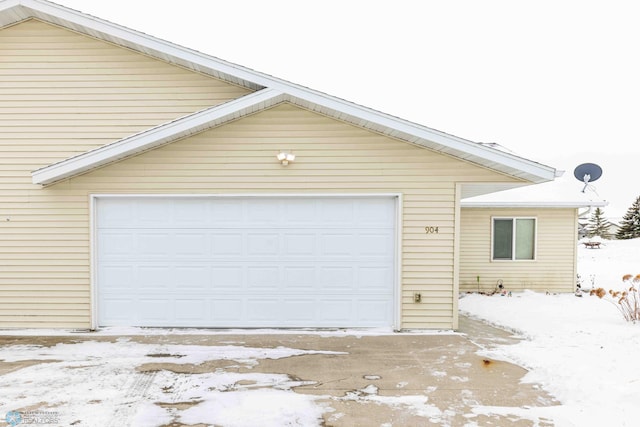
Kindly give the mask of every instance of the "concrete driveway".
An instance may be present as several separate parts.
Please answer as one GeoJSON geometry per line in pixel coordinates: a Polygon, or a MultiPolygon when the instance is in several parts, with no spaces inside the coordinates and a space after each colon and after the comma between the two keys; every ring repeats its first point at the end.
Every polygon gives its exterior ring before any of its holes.
{"type": "Polygon", "coordinates": [[[363,426],[551,426],[552,422],[539,415],[538,409],[559,404],[537,385],[520,383],[527,370],[513,364],[489,359],[477,354],[479,347],[507,343],[514,338],[502,331],[462,318],[462,331],[468,333],[361,335],[339,331],[325,332],[247,333],[193,331],[175,334],[160,330],[128,336],[112,336],[101,333],[42,337],[0,335],[0,419],[17,426],[39,420],[41,425],[106,426],[280,426],[284,425],[363,426]]]}

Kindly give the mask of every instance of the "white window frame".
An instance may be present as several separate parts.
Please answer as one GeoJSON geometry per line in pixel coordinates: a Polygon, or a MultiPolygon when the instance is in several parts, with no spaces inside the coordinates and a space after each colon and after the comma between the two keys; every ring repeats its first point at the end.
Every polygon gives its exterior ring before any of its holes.
{"type": "Polygon", "coordinates": [[[538,218],[534,216],[491,216],[491,246],[490,250],[491,254],[490,262],[529,262],[536,261],[538,252],[537,247],[538,225],[538,218]],[[520,219],[534,220],[533,252],[533,258],[529,259],[516,259],[516,244],[517,240],[516,227],[516,221],[520,219]],[[495,224],[495,220],[512,220],[512,250],[510,259],[496,259],[494,252],[495,224]]]}

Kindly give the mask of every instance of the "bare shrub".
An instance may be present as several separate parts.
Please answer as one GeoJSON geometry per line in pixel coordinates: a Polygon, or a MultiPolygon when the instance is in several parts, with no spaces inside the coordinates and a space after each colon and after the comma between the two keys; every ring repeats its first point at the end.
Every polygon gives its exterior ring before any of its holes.
{"type": "Polygon", "coordinates": [[[626,321],[630,321],[634,323],[640,319],[640,298],[639,294],[640,280],[640,274],[634,275],[627,274],[622,277],[623,284],[626,286],[621,290],[615,290],[611,289],[607,291],[603,288],[599,287],[591,290],[590,295],[594,295],[601,299],[607,300],[616,306],[626,321]]]}

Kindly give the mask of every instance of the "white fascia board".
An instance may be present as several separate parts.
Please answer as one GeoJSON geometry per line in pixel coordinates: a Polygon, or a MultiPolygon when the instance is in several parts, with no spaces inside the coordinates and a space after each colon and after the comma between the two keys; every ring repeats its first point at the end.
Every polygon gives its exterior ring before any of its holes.
{"type": "Polygon", "coordinates": [[[532,201],[524,202],[502,202],[498,201],[488,202],[466,202],[462,199],[461,204],[461,208],[571,208],[594,207],[603,207],[608,205],[608,202],[604,201],[586,201],[548,202],[543,201],[539,202],[532,201]]]}
{"type": "Polygon", "coordinates": [[[172,57],[213,69],[218,71],[258,85],[262,87],[271,86],[271,82],[279,80],[255,71],[188,48],[155,37],[66,7],[61,5],[41,0],[11,0],[11,5],[7,9],[14,6],[23,6],[35,12],[50,16],[53,21],[60,20],[85,29],[86,33],[99,38],[101,34],[140,46],[142,51],[151,50],[172,57]]]}
{"type": "Polygon", "coordinates": [[[10,9],[14,7],[19,6],[25,2],[18,0],[5,0],[1,2],[0,3],[0,13],[8,9],[10,9]]]}
{"type": "Polygon", "coordinates": [[[559,175],[556,169],[536,162],[442,132],[402,119],[340,99],[304,88],[288,87],[282,88],[283,92],[315,104],[344,113],[351,116],[414,136],[424,141],[417,140],[417,144],[434,149],[434,147],[429,147],[429,142],[448,147],[451,155],[471,160],[481,164],[486,164],[489,168],[496,169],[489,164],[495,163],[518,170],[526,174],[533,175],[540,178],[536,183],[550,181],[559,175]]]}
{"type": "Polygon", "coordinates": [[[165,144],[193,133],[202,131],[209,124],[235,118],[244,113],[264,108],[263,104],[268,102],[275,103],[280,101],[282,93],[273,89],[263,89],[240,98],[224,103],[158,126],[112,143],[48,166],[32,172],[32,184],[46,185],[83,173],[87,171],[165,144]]]}

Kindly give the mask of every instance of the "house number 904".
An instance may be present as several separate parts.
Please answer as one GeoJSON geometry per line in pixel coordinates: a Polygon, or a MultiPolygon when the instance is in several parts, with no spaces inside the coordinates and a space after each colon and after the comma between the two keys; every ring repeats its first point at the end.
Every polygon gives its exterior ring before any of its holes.
{"type": "Polygon", "coordinates": [[[425,229],[426,234],[437,234],[439,231],[439,227],[435,226],[427,226],[423,229],[425,229]]]}

